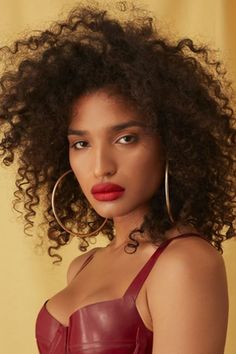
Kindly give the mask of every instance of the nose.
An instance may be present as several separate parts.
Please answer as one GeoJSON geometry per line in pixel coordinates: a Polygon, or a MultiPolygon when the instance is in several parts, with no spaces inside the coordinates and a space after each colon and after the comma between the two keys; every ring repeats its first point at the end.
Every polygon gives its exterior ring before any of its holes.
{"type": "Polygon", "coordinates": [[[108,175],[112,175],[115,173],[116,169],[116,163],[115,158],[112,154],[112,150],[105,146],[102,147],[96,150],[95,154],[94,163],[94,174],[97,179],[100,179],[108,175]]]}

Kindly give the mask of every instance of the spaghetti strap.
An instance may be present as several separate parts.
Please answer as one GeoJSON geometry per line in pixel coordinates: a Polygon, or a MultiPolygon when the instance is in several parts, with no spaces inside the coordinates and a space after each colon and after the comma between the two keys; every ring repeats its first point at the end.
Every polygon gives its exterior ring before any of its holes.
{"type": "MultiPolygon", "coordinates": [[[[179,238],[194,235],[202,238],[209,242],[209,241],[199,234],[197,233],[192,233],[188,232],[190,233],[185,233],[166,240],[161,243],[161,244],[154,253],[134,279],[126,291],[124,296],[133,294],[132,295],[135,299],[137,295],[142,286],[142,285],[152,268],[155,263],[155,262],[158,257],[162,252],[167,245],[173,240],[179,237],[179,238]]],[[[95,253],[96,253],[97,247],[85,260],[80,268],[73,278],[74,279],[85,267],[93,258],[95,253]]]]}
{"type": "Polygon", "coordinates": [[[82,264],[82,265],[73,278],[74,280],[75,278],[82,270],[92,259],[96,251],[96,250],[90,254],[85,260],[82,264]]]}
{"type": "Polygon", "coordinates": [[[124,295],[124,297],[130,297],[130,296],[135,300],[144,282],[149,274],[157,259],[167,246],[167,245],[175,239],[185,237],[193,236],[197,236],[209,242],[208,240],[201,235],[197,233],[192,233],[188,232],[190,233],[186,233],[179,235],[178,235],[169,239],[164,240],[160,245],[154,252],[152,255],[143,267],[138,273],[133,280],[130,285],[127,289],[124,295]]]}

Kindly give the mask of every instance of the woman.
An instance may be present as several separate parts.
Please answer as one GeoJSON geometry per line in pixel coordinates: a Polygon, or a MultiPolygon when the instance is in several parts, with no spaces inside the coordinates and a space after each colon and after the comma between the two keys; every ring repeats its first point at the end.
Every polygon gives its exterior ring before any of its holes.
{"type": "Polygon", "coordinates": [[[56,251],[75,237],[79,239],[82,254],[72,261],[68,270],[68,286],[45,302],[38,315],[36,323],[36,337],[40,353],[161,354],[220,354],[224,352],[228,315],[227,283],[221,243],[235,235],[234,229],[233,150],[235,143],[234,115],[229,103],[227,84],[219,62],[210,58],[211,52],[207,47],[194,45],[190,39],[182,39],[176,44],[160,37],[150,18],[144,14],[125,22],[114,18],[101,8],[79,7],[72,11],[66,21],[56,24],[50,29],[15,43],[14,48],[2,48],[2,52],[10,56],[9,68],[1,78],[1,120],[4,133],[1,143],[3,161],[7,166],[12,163],[17,151],[19,164],[15,205],[24,200],[26,230],[33,226],[35,206],[42,205],[50,239],[53,243],[47,252],[60,263],[61,257],[56,251]],[[106,247],[98,247],[88,250],[89,240],[100,232],[107,236],[110,242],[106,247]]]}

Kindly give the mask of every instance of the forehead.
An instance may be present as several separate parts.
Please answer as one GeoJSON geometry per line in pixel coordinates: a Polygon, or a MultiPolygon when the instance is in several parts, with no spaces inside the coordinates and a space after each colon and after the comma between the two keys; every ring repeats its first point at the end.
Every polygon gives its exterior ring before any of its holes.
{"type": "Polygon", "coordinates": [[[88,94],[82,96],[75,101],[72,107],[72,113],[70,123],[70,125],[74,123],[86,124],[87,123],[96,124],[100,121],[101,123],[105,123],[123,121],[127,119],[134,119],[141,122],[145,123],[144,118],[138,111],[135,106],[120,96],[112,94],[102,91],[97,92],[88,94]]]}

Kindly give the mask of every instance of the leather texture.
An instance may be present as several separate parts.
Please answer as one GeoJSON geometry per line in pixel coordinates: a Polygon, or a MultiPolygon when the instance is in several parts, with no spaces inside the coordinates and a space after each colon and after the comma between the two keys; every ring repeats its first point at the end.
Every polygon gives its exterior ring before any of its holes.
{"type": "MultiPolygon", "coordinates": [[[[37,317],[36,324],[36,338],[39,351],[40,354],[152,354],[153,332],[148,329],[143,322],[136,307],[135,302],[137,296],[144,282],[149,274],[157,259],[170,242],[176,238],[187,237],[192,235],[202,237],[196,233],[185,233],[164,241],[152,255],[135,277],[126,291],[123,297],[111,300],[99,302],[82,307],[73,313],[70,317],[68,327],[64,326],[60,323],[47,311],[46,304],[48,300],[45,302],[37,317]]],[[[92,259],[94,253],[85,260],[80,270],[92,259]]]]}

